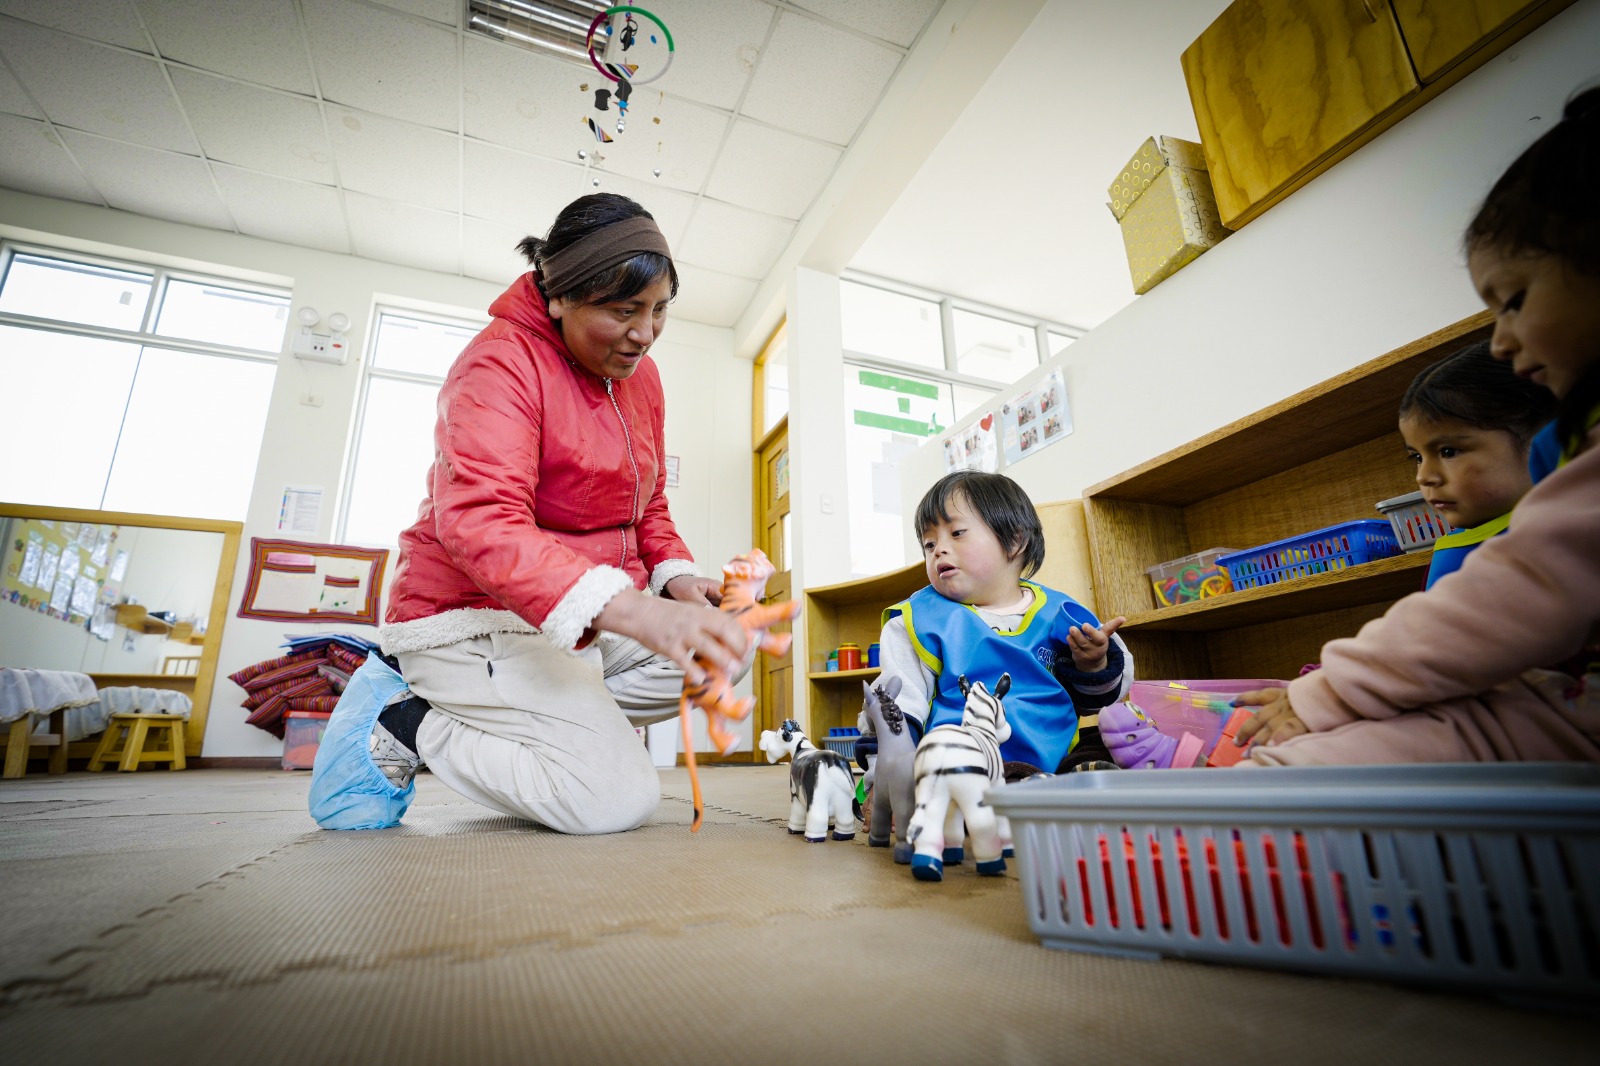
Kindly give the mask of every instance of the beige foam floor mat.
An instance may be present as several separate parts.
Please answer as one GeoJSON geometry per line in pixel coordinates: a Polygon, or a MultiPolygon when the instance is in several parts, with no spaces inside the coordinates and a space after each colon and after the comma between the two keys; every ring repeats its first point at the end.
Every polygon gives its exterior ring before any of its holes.
{"type": "Polygon", "coordinates": [[[1485,999],[1378,984],[1173,961],[1152,963],[1043,949],[1028,929],[1015,877],[979,878],[967,864],[926,885],[863,840],[810,845],[787,833],[787,767],[705,769],[706,825],[692,835],[685,772],[663,771],[663,804],[647,827],[611,837],[567,837],[476,807],[425,774],[403,827],[378,832],[320,833],[303,812],[308,775],[233,770],[29,777],[0,787],[0,849],[7,907],[0,965],[0,1058],[9,1063],[789,1063],[1328,1062],[1591,1062],[1600,1026],[1583,1018],[1526,1011],[1485,999]]]}

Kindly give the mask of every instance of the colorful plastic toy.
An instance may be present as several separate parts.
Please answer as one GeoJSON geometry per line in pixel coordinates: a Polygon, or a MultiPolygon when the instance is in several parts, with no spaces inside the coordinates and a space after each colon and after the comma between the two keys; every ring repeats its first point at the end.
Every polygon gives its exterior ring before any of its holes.
{"type": "Polygon", "coordinates": [[[1011,729],[1005,718],[1002,701],[1011,684],[1010,674],[1002,674],[991,694],[981,682],[971,683],[963,675],[959,682],[966,700],[961,724],[937,726],[925,735],[914,756],[915,807],[907,829],[907,840],[913,846],[912,871],[917,880],[942,881],[946,838],[961,842],[963,821],[971,840],[979,874],[993,876],[1005,872],[1004,850],[1010,846],[1009,822],[982,800],[986,790],[1005,783],[999,745],[1010,737],[1011,729]]]}
{"type": "Polygon", "coordinates": [[[808,843],[822,842],[827,838],[830,821],[833,825],[833,839],[850,840],[855,835],[860,808],[856,796],[854,776],[849,761],[838,753],[815,748],[794,719],[786,719],[778,730],[763,730],[758,744],[771,764],[787,756],[791,758],[790,788],[791,808],[788,826],[790,834],[803,834],[808,843]]]}
{"type": "Polygon", "coordinates": [[[902,865],[912,862],[912,848],[907,838],[907,826],[913,809],[914,787],[914,762],[917,746],[895,700],[902,687],[901,679],[892,675],[875,687],[864,682],[864,700],[859,726],[863,733],[876,733],[878,748],[873,767],[873,794],[871,820],[868,830],[868,845],[875,847],[893,846],[893,861],[902,865]]]}

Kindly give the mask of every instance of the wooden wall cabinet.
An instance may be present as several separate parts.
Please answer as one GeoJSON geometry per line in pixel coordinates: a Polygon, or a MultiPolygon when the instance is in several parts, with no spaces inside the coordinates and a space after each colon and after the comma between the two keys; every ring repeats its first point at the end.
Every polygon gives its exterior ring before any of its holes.
{"type": "Polygon", "coordinates": [[[1234,0],[1182,55],[1182,63],[1222,222],[1235,230],[1419,107],[1572,2],[1556,0],[1234,0]]]}
{"type": "Polygon", "coordinates": [[[1427,551],[1155,610],[1146,567],[1211,547],[1246,549],[1355,518],[1380,519],[1375,503],[1416,489],[1397,426],[1399,400],[1410,381],[1425,366],[1489,335],[1493,316],[1484,311],[1360,366],[1089,489],[1083,499],[1100,616],[1127,615],[1121,633],[1133,652],[1140,678],[1294,678],[1303,664],[1316,662],[1326,640],[1354,634],[1361,624],[1382,614],[1395,600],[1422,587],[1431,553],[1427,551]]]}

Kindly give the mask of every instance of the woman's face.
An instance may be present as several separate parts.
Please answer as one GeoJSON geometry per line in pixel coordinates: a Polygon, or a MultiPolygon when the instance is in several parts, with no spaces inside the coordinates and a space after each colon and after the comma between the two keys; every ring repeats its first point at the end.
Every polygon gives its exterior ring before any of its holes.
{"type": "Polygon", "coordinates": [[[586,370],[605,378],[624,379],[632,375],[664,326],[666,308],[671,295],[671,277],[664,273],[638,293],[626,299],[586,303],[560,296],[549,302],[550,317],[556,321],[568,348],[575,361],[586,370]]]}

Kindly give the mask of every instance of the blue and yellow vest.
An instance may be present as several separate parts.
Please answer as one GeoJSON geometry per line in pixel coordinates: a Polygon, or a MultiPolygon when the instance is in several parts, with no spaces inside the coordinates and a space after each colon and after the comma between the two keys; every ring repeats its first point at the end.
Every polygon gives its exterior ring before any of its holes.
{"type": "Polygon", "coordinates": [[[1442,577],[1459,569],[1467,556],[1481,544],[1508,529],[1511,517],[1509,512],[1482,524],[1463,530],[1456,530],[1436,540],[1424,589],[1431,588],[1442,577]]]}
{"type": "Polygon", "coordinates": [[[965,702],[958,683],[961,674],[992,689],[1002,672],[1012,675],[1011,689],[1004,699],[1005,716],[1013,732],[1001,748],[1002,758],[1054,771],[1077,740],[1078,715],[1069,695],[1051,671],[1058,654],[1069,655],[1068,632],[1073,625],[1100,625],[1093,613],[1063,593],[1029,582],[1022,583],[1035,597],[1014,631],[993,630],[973,607],[949,600],[929,586],[883,612],[883,622],[902,614],[914,652],[935,676],[935,690],[926,720],[927,728],[960,722],[965,702]]]}

